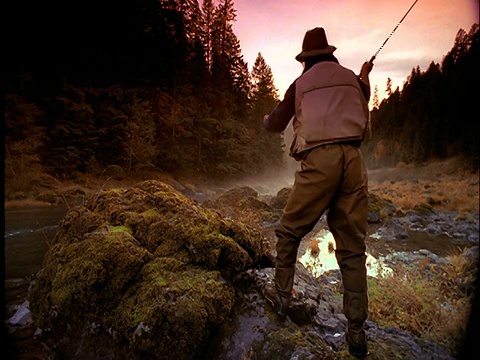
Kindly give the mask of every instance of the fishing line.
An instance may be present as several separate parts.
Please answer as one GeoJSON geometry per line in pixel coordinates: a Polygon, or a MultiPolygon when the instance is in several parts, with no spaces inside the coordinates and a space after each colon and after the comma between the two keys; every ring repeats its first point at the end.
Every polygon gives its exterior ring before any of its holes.
{"type": "Polygon", "coordinates": [[[378,54],[383,48],[388,41],[392,36],[397,29],[413,8],[418,1],[419,0],[415,0],[414,2],[405,14],[397,24],[393,30],[391,31],[389,35],[384,42],[377,51],[372,57],[369,62],[372,64],[378,54]]]}

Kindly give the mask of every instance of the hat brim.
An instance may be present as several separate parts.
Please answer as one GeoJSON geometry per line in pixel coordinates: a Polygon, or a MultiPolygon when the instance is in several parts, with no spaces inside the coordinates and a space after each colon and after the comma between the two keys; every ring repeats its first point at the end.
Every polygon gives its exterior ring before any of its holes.
{"type": "Polygon", "coordinates": [[[307,59],[315,56],[329,54],[334,54],[332,53],[336,50],[336,46],[328,45],[327,47],[323,49],[319,49],[308,51],[303,51],[294,58],[298,61],[302,62],[307,59]]]}

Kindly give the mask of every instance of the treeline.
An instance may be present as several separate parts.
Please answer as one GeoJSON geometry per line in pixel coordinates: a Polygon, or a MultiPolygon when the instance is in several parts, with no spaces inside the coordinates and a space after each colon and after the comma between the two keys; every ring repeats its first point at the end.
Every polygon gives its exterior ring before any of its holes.
{"type": "Polygon", "coordinates": [[[432,159],[440,159],[453,156],[465,157],[473,170],[479,170],[479,131],[478,102],[480,98],[480,43],[479,24],[474,24],[468,33],[461,28],[458,32],[452,49],[445,55],[441,64],[432,62],[426,71],[422,72],[419,67],[413,68],[401,91],[391,89],[391,81],[387,81],[387,91],[390,95],[379,104],[374,100],[374,107],[371,113],[373,139],[362,145],[370,167],[393,166],[399,162],[412,163],[420,163],[432,159]]]}
{"type": "Polygon", "coordinates": [[[280,167],[284,164],[282,135],[267,133],[263,128],[262,115],[271,111],[279,101],[272,72],[259,51],[251,72],[242,55],[240,43],[233,30],[236,14],[233,0],[223,0],[216,4],[211,0],[170,0],[138,0],[126,2],[101,2],[87,1],[76,4],[61,2],[17,2],[7,16],[12,35],[7,41],[5,112],[5,163],[6,179],[20,189],[33,174],[43,172],[59,177],[73,178],[79,173],[98,174],[111,165],[119,166],[129,175],[158,170],[181,174],[209,173],[213,177],[260,173],[269,167],[280,167]]]}

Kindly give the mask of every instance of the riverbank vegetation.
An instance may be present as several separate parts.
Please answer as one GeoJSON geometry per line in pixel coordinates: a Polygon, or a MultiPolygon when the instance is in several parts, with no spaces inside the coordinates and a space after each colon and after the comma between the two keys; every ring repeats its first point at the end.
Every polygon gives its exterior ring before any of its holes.
{"type": "Polygon", "coordinates": [[[457,357],[461,349],[466,333],[467,326],[470,316],[473,297],[473,290],[472,285],[478,272],[478,257],[474,260],[467,257],[464,251],[452,255],[448,261],[441,265],[433,264],[426,258],[411,264],[399,264],[393,267],[392,276],[380,276],[376,278],[369,278],[369,318],[376,323],[383,327],[393,327],[405,330],[425,340],[434,341],[449,351],[453,356],[457,357]]]}
{"type": "Polygon", "coordinates": [[[442,160],[434,160],[421,164],[411,164],[399,163],[397,166],[371,170],[369,172],[369,190],[382,198],[392,201],[399,210],[409,210],[422,203],[426,203],[437,209],[457,211],[461,217],[463,213],[479,213],[479,173],[471,171],[468,164],[461,158],[453,157],[442,160]]]}

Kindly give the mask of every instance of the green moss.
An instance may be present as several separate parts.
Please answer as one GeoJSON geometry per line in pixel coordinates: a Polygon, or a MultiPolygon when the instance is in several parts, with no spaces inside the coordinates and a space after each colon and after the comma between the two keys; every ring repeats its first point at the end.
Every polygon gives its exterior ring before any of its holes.
{"type": "Polygon", "coordinates": [[[265,341],[258,341],[254,344],[253,349],[257,359],[267,360],[268,359],[279,359],[290,358],[294,352],[303,349],[305,357],[299,356],[299,358],[330,359],[332,360],[337,358],[335,352],[328,346],[323,338],[317,333],[310,331],[305,332],[300,330],[295,331],[291,328],[293,325],[289,327],[283,326],[276,330],[271,331],[267,334],[265,341]]]}
{"type": "Polygon", "coordinates": [[[106,230],[108,227],[107,219],[101,214],[94,213],[85,207],[79,207],[69,212],[60,224],[59,228],[52,242],[53,245],[58,244],[68,244],[82,240],[85,234],[101,230],[101,229],[106,230]]]}
{"type": "MultiPolygon", "coordinates": [[[[49,294],[42,300],[48,302],[47,308],[54,308],[60,313],[66,314],[74,320],[81,322],[83,317],[100,315],[112,307],[121,296],[126,286],[137,277],[138,272],[149,258],[148,253],[136,244],[135,240],[126,232],[117,232],[111,233],[91,233],[83,241],[62,246],[57,246],[47,257],[44,270],[39,274],[31,293],[31,301],[35,310],[46,307],[36,305],[40,300],[38,296],[45,296],[44,286],[49,294]]],[[[46,318],[51,314],[42,312],[37,316],[42,323],[42,317],[46,318]]]]}
{"type": "Polygon", "coordinates": [[[129,227],[127,226],[123,226],[123,225],[121,226],[109,226],[109,231],[114,233],[121,232],[125,232],[130,234],[131,232],[129,227]]]}
{"type": "Polygon", "coordinates": [[[165,358],[174,353],[188,354],[191,359],[195,350],[202,346],[208,335],[211,324],[218,324],[225,321],[235,301],[235,295],[233,287],[221,277],[219,271],[208,271],[198,267],[186,266],[170,258],[157,258],[144,267],[141,279],[137,284],[125,297],[112,318],[116,329],[121,331],[130,341],[139,353],[147,353],[152,357],[165,358]],[[149,327],[150,331],[141,336],[132,335],[140,323],[149,327]],[[171,339],[160,344],[151,339],[171,339]]]}
{"type": "Polygon", "coordinates": [[[38,274],[30,295],[30,307],[32,315],[39,326],[58,330],[60,334],[65,329],[83,329],[92,321],[116,334],[116,338],[125,342],[137,358],[168,358],[172,354],[182,354],[183,358],[195,358],[208,337],[212,327],[226,321],[235,301],[234,289],[229,281],[236,275],[253,266],[262,255],[262,238],[259,232],[233,220],[226,220],[213,210],[198,205],[169,186],[157,181],[147,181],[127,190],[109,190],[90,200],[85,206],[70,212],[59,228],[54,244],[47,254],[43,270],[38,274]]]}

